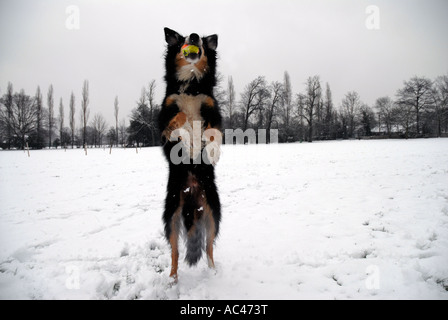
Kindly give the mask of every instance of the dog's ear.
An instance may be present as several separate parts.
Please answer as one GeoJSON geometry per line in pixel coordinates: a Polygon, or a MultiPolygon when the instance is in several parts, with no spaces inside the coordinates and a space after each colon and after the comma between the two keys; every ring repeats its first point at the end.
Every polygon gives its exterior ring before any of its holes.
{"type": "Polygon", "coordinates": [[[207,47],[212,50],[216,50],[218,43],[218,36],[216,34],[208,36],[203,39],[207,47]]]}
{"type": "Polygon", "coordinates": [[[182,38],[182,36],[175,31],[165,27],[164,29],[166,42],[167,42],[169,46],[171,46],[179,44],[179,43],[182,38]]]}

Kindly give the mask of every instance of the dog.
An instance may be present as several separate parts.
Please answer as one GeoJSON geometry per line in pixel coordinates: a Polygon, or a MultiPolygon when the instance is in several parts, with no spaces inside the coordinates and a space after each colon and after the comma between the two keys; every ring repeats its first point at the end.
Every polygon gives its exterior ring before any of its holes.
{"type": "Polygon", "coordinates": [[[186,261],[189,266],[196,265],[201,258],[204,248],[206,253],[209,267],[214,269],[213,247],[219,232],[221,217],[221,207],[215,179],[214,167],[219,157],[219,146],[222,140],[220,133],[222,119],[218,104],[213,94],[213,89],[216,84],[216,68],[218,35],[202,37],[195,33],[185,37],[173,30],[164,28],[167,47],[165,58],[165,70],[166,92],[159,115],[158,122],[164,154],[169,164],[169,175],[163,217],[165,236],[171,247],[171,277],[177,282],[179,251],[178,243],[180,234],[186,235],[186,261]],[[216,148],[208,148],[212,142],[216,148]],[[174,157],[182,161],[173,161],[174,157]]]}

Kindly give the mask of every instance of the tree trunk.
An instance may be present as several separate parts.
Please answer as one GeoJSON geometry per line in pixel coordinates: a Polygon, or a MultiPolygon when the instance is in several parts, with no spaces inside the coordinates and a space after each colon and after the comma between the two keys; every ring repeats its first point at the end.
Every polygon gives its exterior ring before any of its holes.
{"type": "Polygon", "coordinates": [[[309,127],[308,132],[309,130],[308,142],[311,142],[309,143],[313,142],[313,126],[312,121],[310,124],[309,122],[309,127]]]}

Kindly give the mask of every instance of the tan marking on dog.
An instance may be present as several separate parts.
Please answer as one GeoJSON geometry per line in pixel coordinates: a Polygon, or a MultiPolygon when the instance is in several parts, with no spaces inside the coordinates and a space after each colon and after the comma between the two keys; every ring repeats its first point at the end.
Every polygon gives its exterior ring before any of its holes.
{"type": "Polygon", "coordinates": [[[169,140],[173,131],[175,130],[183,127],[187,120],[187,117],[185,113],[181,112],[179,112],[176,116],[171,119],[167,127],[163,132],[162,134],[169,140]]]}
{"type": "Polygon", "coordinates": [[[186,115],[186,119],[192,127],[194,121],[203,121],[200,111],[201,107],[208,99],[212,99],[208,96],[203,94],[196,95],[196,96],[184,94],[172,94],[166,99],[172,99],[176,103],[180,110],[182,112],[186,115]]]}
{"type": "Polygon", "coordinates": [[[209,268],[215,268],[214,260],[213,255],[213,247],[215,239],[216,233],[216,229],[214,220],[213,215],[213,211],[208,204],[207,200],[205,198],[203,208],[206,221],[206,251],[208,263],[209,268]]]}
{"type": "Polygon", "coordinates": [[[208,70],[208,61],[207,57],[204,53],[204,49],[205,48],[201,47],[202,52],[203,52],[198,62],[194,64],[189,63],[185,57],[182,50],[176,55],[176,66],[177,76],[178,80],[183,81],[190,81],[194,78],[200,80],[208,70]]]}
{"type": "Polygon", "coordinates": [[[183,67],[191,64],[186,60],[184,55],[183,54],[181,50],[176,56],[176,61],[175,59],[176,67],[176,71],[178,71],[183,67]]]}
{"type": "Polygon", "coordinates": [[[211,107],[211,108],[214,107],[214,99],[212,99],[212,98],[208,96],[205,100],[204,102],[206,106],[211,107]]]}
{"type": "MultiPolygon", "coordinates": [[[[204,120],[201,115],[201,109],[202,105],[210,107],[214,107],[214,101],[209,95],[201,94],[195,96],[186,94],[172,94],[165,100],[168,100],[172,103],[176,103],[180,111],[178,115],[173,119],[163,133],[165,137],[169,140],[173,131],[181,128],[187,131],[189,136],[189,141],[181,139],[187,149],[190,158],[195,159],[206,145],[214,141],[218,142],[218,146],[220,146],[222,142],[222,135],[219,128],[214,128],[209,125],[204,129],[204,120]],[[205,136],[205,141],[202,140],[203,136],[205,136]],[[179,114],[184,114],[180,116],[179,114]]],[[[219,156],[216,157],[218,160],[219,156]]]]}
{"type": "Polygon", "coordinates": [[[176,101],[170,97],[167,97],[165,100],[165,104],[166,106],[170,106],[176,101]]]}
{"type": "Polygon", "coordinates": [[[177,283],[178,277],[177,273],[178,269],[179,250],[178,249],[179,230],[180,226],[180,218],[182,210],[184,203],[182,193],[180,199],[180,203],[178,208],[173,215],[171,219],[171,233],[169,239],[170,244],[171,248],[171,270],[170,275],[174,280],[175,283],[177,283]]]}
{"type": "MultiPolygon", "coordinates": [[[[207,72],[208,70],[208,61],[207,56],[203,53],[200,59],[195,65],[196,68],[203,74],[207,72]]],[[[201,50],[204,52],[204,49],[201,50]]]]}
{"type": "Polygon", "coordinates": [[[177,105],[180,111],[183,115],[179,120],[176,120],[171,126],[171,122],[167,129],[163,132],[169,141],[171,135],[174,130],[182,128],[189,134],[189,141],[181,139],[187,149],[190,158],[195,159],[201,151],[203,142],[202,143],[203,125],[204,121],[201,115],[201,107],[209,96],[201,94],[195,96],[184,94],[171,94],[168,98],[173,100],[177,105]]]}

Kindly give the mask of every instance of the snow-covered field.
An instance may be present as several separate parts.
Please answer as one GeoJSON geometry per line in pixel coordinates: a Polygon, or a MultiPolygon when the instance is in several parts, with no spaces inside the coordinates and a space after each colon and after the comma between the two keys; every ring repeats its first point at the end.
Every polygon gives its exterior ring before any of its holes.
{"type": "Polygon", "coordinates": [[[29,159],[23,151],[0,152],[0,299],[9,299],[320,299],[448,299],[448,139],[418,140],[350,141],[279,145],[224,146],[221,159],[217,166],[217,178],[223,210],[222,229],[215,248],[216,271],[209,270],[204,257],[196,267],[190,268],[182,261],[184,251],[182,247],[178,284],[170,282],[170,249],[163,237],[161,218],[166,185],[167,167],[160,148],[134,149],[93,150],[86,157],[82,150],[31,151],[29,159]]]}

